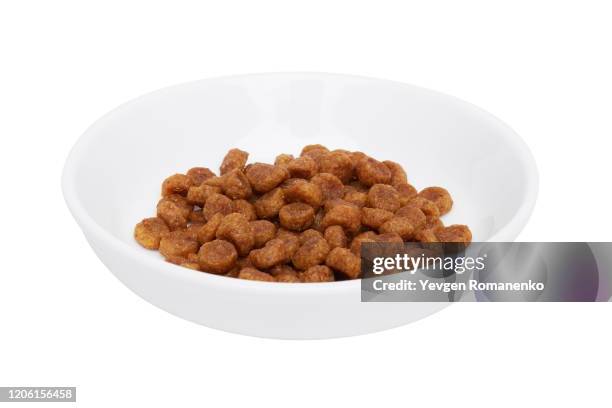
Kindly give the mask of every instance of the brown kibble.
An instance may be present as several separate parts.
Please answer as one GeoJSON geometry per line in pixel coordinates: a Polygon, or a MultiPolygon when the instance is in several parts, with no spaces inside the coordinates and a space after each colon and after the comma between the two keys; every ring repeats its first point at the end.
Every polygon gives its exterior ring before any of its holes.
{"type": "Polygon", "coordinates": [[[371,228],[376,229],[380,228],[383,224],[389,220],[394,217],[394,213],[383,209],[375,208],[371,208],[365,207],[361,209],[362,210],[361,219],[362,224],[366,226],[371,228]]]}
{"type": "Polygon", "coordinates": [[[256,268],[263,269],[268,269],[278,264],[285,262],[288,258],[286,246],[283,240],[275,238],[267,242],[263,248],[252,250],[249,255],[249,259],[256,268]]]}
{"type": "Polygon", "coordinates": [[[193,206],[189,204],[185,198],[177,194],[173,194],[165,197],[160,200],[157,206],[157,216],[162,219],[171,230],[175,230],[181,228],[185,228],[190,214],[193,209],[193,206]]]}
{"type": "Polygon", "coordinates": [[[328,255],[326,259],[326,265],[331,268],[343,274],[350,279],[357,279],[361,274],[361,259],[346,248],[334,248],[328,255]]]}
{"type": "Polygon", "coordinates": [[[265,193],[273,189],[289,178],[289,173],[287,169],[281,166],[277,166],[261,163],[256,163],[251,165],[245,170],[246,176],[254,191],[258,193],[265,193]]]}
{"type": "Polygon", "coordinates": [[[367,193],[359,191],[353,188],[351,188],[344,193],[343,199],[347,202],[351,203],[359,207],[363,207],[367,205],[368,196],[367,193]]]}
{"type": "Polygon", "coordinates": [[[309,179],[315,175],[318,171],[319,167],[317,163],[314,159],[309,156],[303,156],[292,160],[286,163],[286,167],[289,172],[291,177],[309,179]]]}
{"type": "Polygon", "coordinates": [[[353,163],[349,155],[343,152],[337,151],[333,151],[321,155],[318,161],[319,165],[319,171],[322,173],[329,173],[337,177],[344,183],[345,183],[351,180],[353,176],[353,172],[354,168],[353,163]]]}
{"type": "Polygon", "coordinates": [[[266,220],[255,220],[250,223],[252,230],[253,230],[255,242],[254,243],[255,248],[260,248],[265,245],[269,241],[275,238],[277,229],[275,225],[271,222],[266,220]]]}
{"type": "Polygon", "coordinates": [[[453,201],[448,191],[441,187],[428,187],[419,192],[418,195],[434,203],[438,207],[440,216],[447,213],[452,209],[453,201]]]}
{"type": "Polygon", "coordinates": [[[182,230],[189,238],[195,241],[199,240],[197,239],[199,230],[206,224],[203,222],[191,222],[186,228],[182,230]]]}
{"type": "Polygon", "coordinates": [[[253,230],[248,220],[241,213],[231,213],[223,218],[216,231],[216,237],[230,242],[235,246],[240,256],[247,256],[255,244],[255,238],[253,230]]]}
{"type": "Polygon", "coordinates": [[[246,152],[235,148],[228,151],[228,152],[224,158],[222,163],[220,167],[220,174],[224,175],[234,170],[244,170],[249,154],[246,152]]]}
{"type": "Polygon", "coordinates": [[[383,184],[375,184],[370,189],[368,193],[368,207],[377,208],[393,212],[397,211],[400,207],[399,193],[392,186],[383,184]]]}
{"type": "Polygon", "coordinates": [[[221,222],[224,217],[224,215],[220,213],[217,213],[212,216],[209,221],[200,228],[197,233],[197,239],[200,244],[204,244],[204,243],[212,241],[216,236],[216,232],[221,222]]]}
{"type": "Polygon", "coordinates": [[[199,243],[193,239],[183,231],[172,231],[163,235],[160,241],[159,248],[159,252],[166,258],[173,256],[187,257],[188,254],[198,252],[199,243]]]}
{"type": "Polygon", "coordinates": [[[414,231],[414,227],[408,218],[395,216],[381,225],[378,232],[385,233],[396,233],[404,240],[409,240],[413,235],[414,231]]]}
{"type": "Polygon", "coordinates": [[[323,197],[320,187],[317,185],[301,179],[289,179],[290,183],[287,184],[285,188],[283,188],[285,201],[289,203],[294,202],[301,202],[307,204],[315,209],[322,205],[323,197]]]}
{"type": "Polygon", "coordinates": [[[459,225],[455,224],[450,226],[439,229],[434,232],[436,236],[440,242],[451,243],[463,243],[467,244],[471,243],[472,239],[472,234],[468,226],[464,225],[459,225]]]}
{"type": "Polygon", "coordinates": [[[394,232],[386,232],[388,233],[383,233],[376,236],[375,240],[376,242],[385,243],[398,243],[400,244],[404,242],[402,238],[398,233],[394,232]]]}
{"type": "Polygon", "coordinates": [[[429,217],[431,218],[428,218],[425,224],[422,229],[430,229],[434,231],[434,232],[438,230],[439,229],[444,228],[444,224],[440,218],[429,217]]]}
{"type": "Polygon", "coordinates": [[[414,239],[419,242],[426,243],[434,243],[439,242],[439,241],[434,231],[430,229],[421,229],[416,232],[414,236],[414,239]]]}
{"type": "Polygon", "coordinates": [[[313,208],[307,204],[296,202],[283,206],[279,213],[279,217],[280,223],[284,228],[295,231],[301,231],[309,227],[313,222],[315,213],[313,208]]]}
{"type": "Polygon", "coordinates": [[[198,260],[201,270],[216,274],[224,274],[230,271],[235,266],[238,256],[236,249],[230,242],[217,239],[202,245],[198,253],[198,260]]]}
{"type": "Polygon", "coordinates": [[[279,264],[280,265],[276,265],[269,270],[269,273],[276,278],[277,282],[293,283],[297,283],[302,282],[298,275],[298,272],[294,270],[291,266],[287,265],[283,265],[279,264]]]}
{"type": "Polygon", "coordinates": [[[417,196],[408,202],[407,206],[412,206],[418,208],[425,214],[428,219],[433,218],[437,218],[441,215],[439,209],[437,205],[431,201],[423,197],[417,196]]]}
{"type": "Polygon", "coordinates": [[[300,271],[298,275],[301,281],[307,283],[326,282],[330,282],[334,281],[334,275],[332,270],[328,266],[322,265],[317,265],[311,267],[304,271],[300,271]]]}
{"type": "Polygon", "coordinates": [[[276,188],[263,195],[255,201],[254,205],[257,215],[261,218],[269,219],[273,218],[277,216],[281,208],[286,204],[284,198],[284,191],[280,188],[276,188]]]}
{"type": "Polygon", "coordinates": [[[224,175],[223,180],[222,186],[222,190],[225,195],[231,199],[245,199],[249,198],[252,194],[251,186],[247,178],[241,170],[235,169],[224,175]]]}
{"type": "Polygon", "coordinates": [[[312,183],[318,185],[322,192],[324,201],[342,197],[344,193],[343,190],[344,186],[342,182],[339,178],[332,174],[328,173],[319,173],[312,177],[310,181],[312,183]]]}
{"type": "Polygon", "coordinates": [[[362,152],[358,151],[353,151],[355,152],[350,152],[349,155],[353,163],[354,168],[356,168],[357,164],[363,159],[368,157],[367,155],[362,152]]]}
{"type": "MultiPolygon", "coordinates": [[[[171,255],[171,256],[166,257],[165,260],[170,263],[181,266],[191,269],[195,270],[199,270],[199,264],[190,260],[187,258],[180,256],[171,255]]],[[[191,255],[195,255],[193,254],[188,254],[191,255]]]]}
{"type": "Polygon", "coordinates": [[[359,181],[366,186],[371,186],[375,184],[388,184],[391,180],[391,171],[382,163],[370,157],[365,157],[359,161],[356,167],[356,174],[359,181]]]}
{"type": "Polygon", "coordinates": [[[233,212],[233,201],[224,195],[215,193],[210,196],[207,200],[203,208],[203,212],[206,220],[210,220],[215,214],[220,213],[223,215],[227,215],[233,212]]]}
{"type": "Polygon", "coordinates": [[[274,165],[279,166],[287,166],[293,159],[294,161],[294,156],[290,154],[279,154],[275,159],[274,165]]]}
{"type": "Polygon", "coordinates": [[[195,204],[202,207],[205,205],[206,201],[210,196],[214,194],[218,194],[222,191],[220,187],[212,186],[206,184],[202,184],[198,186],[193,186],[189,188],[187,195],[187,199],[190,203],[195,204]]]}
{"type": "Polygon", "coordinates": [[[257,281],[275,282],[277,278],[267,273],[254,268],[247,267],[240,270],[240,271],[237,277],[240,279],[252,280],[257,281]]]}
{"type": "Polygon", "coordinates": [[[161,238],[170,231],[168,227],[162,219],[157,217],[144,219],[136,225],[134,232],[134,236],[137,242],[142,246],[148,249],[158,249],[159,247],[161,238]]]}
{"type": "Polygon", "coordinates": [[[215,176],[214,172],[207,168],[203,167],[195,167],[188,170],[187,175],[191,180],[193,186],[200,186],[208,179],[215,176]]]}
{"type": "Polygon", "coordinates": [[[315,144],[311,145],[308,145],[303,148],[301,152],[300,157],[305,156],[311,157],[313,159],[318,163],[319,159],[325,154],[330,151],[326,147],[319,144],[315,144]]]}
{"type": "Polygon", "coordinates": [[[404,217],[410,220],[411,224],[414,226],[415,230],[419,230],[425,226],[427,218],[424,212],[419,208],[412,206],[408,205],[401,208],[394,214],[397,216],[404,217]]]}
{"type": "Polygon", "coordinates": [[[205,180],[203,184],[206,185],[214,187],[218,187],[221,188],[223,184],[224,178],[225,177],[215,176],[213,177],[211,177],[205,180]]]}
{"type": "Polygon", "coordinates": [[[257,219],[257,214],[254,205],[250,202],[243,199],[233,200],[232,206],[234,212],[240,213],[246,217],[248,221],[253,221],[257,219]]]}
{"type": "Polygon", "coordinates": [[[417,196],[417,190],[411,185],[407,183],[402,183],[396,184],[394,186],[399,195],[400,205],[402,207],[406,205],[413,199],[417,196]]]}
{"type": "Polygon", "coordinates": [[[377,234],[373,231],[366,231],[354,237],[351,243],[350,248],[351,252],[359,257],[361,253],[361,244],[364,242],[377,242],[377,234]]]}
{"type": "Polygon", "coordinates": [[[303,243],[294,254],[291,258],[294,267],[300,270],[305,270],[313,266],[318,265],[324,262],[326,257],[330,250],[329,245],[325,239],[319,238],[312,238],[303,243]]]}
{"type": "Polygon", "coordinates": [[[281,228],[279,228],[277,232],[276,238],[281,240],[284,242],[287,255],[288,259],[292,257],[299,247],[300,246],[299,235],[295,232],[281,228]]]}
{"type": "Polygon", "coordinates": [[[359,208],[351,204],[339,204],[332,207],[324,216],[321,226],[324,228],[334,225],[341,225],[348,233],[355,233],[361,228],[361,212],[359,208]]]}
{"type": "Polygon", "coordinates": [[[163,180],[162,187],[162,196],[168,196],[174,194],[178,194],[184,196],[186,196],[189,189],[193,184],[191,178],[186,175],[182,174],[175,174],[163,180]]]}
{"type": "Polygon", "coordinates": [[[391,171],[391,184],[394,186],[400,184],[407,184],[407,175],[405,171],[401,165],[395,162],[387,160],[382,163],[391,171]]]}
{"type": "Polygon", "coordinates": [[[324,210],[320,208],[316,213],[312,224],[312,228],[317,230],[318,231],[322,231],[323,229],[321,225],[325,212],[324,210]]]}
{"type": "Polygon", "coordinates": [[[188,221],[190,222],[194,222],[205,223],[206,221],[205,216],[204,218],[203,212],[201,208],[194,208],[190,213],[188,217],[188,221]]]}
{"type": "Polygon", "coordinates": [[[314,229],[308,229],[304,231],[299,235],[300,244],[304,244],[307,240],[315,238],[318,239],[324,239],[324,237],[322,233],[321,232],[314,229]]]}
{"type": "Polygon", "coordinates": [[[341,226],[337,225],[333,225],[325,229],[324,236],[328,243],[331,249],[338,247],[347,247],[348,243],[348,239],[346,234],[344,230],[341,226]]]}

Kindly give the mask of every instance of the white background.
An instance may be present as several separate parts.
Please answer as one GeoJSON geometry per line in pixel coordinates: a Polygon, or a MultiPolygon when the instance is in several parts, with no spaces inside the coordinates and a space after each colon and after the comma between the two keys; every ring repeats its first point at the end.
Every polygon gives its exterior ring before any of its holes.
{"type": "Polygon", "coordinates": [[[60,190],[60,173],[69,149],[89,124],[116,105],[146,92],[175,83],[228,74],[276,71],[319,71],[358,74],[408,82],[449,93],[479,105],[501,118],[523,136],[535,155],[541,176],[539,200],[532,218],[519,241],[610,240],[610,151],[612,99],[611,22],[610,2],[580,1],[314,1],[62,1],[5,0],[0,3],[0,164],[1,168],[0,385],[77,385],[79,406],[232,406],[456,406],[610,406],[610,389],[612,330],[610,304],[460,304],[412,325],[372,335],[325,341],[276,341],[225,334],[178,319],[144,302],[117,281],[95,257],[65,207],[60,190]]]}

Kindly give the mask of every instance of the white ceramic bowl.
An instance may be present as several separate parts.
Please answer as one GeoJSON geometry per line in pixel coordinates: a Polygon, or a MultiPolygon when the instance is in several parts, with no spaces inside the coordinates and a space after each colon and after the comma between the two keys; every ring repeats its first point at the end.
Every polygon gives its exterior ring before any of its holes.
{"type": "Polygon", "coordinates": [[[234,146],[251,152],[250,161],[272,161],[279,152],[297,154],[305,144],[321,143],[329,147],[364,151],[376,158],[393,160],[404,164],[411,182],[419,189],[431,185],[445,186],[454,197],[455,207],[444,219],[445,223],[467,223],[472,229],[475,241],[512,241],[524,226],[536,201],[538,179],[535,163],[525,144],[512,130],[491,115],[470,104],[436,92],[396,82],[351,76],[313,73],[253,74],[211,79],[165,88],[124,104],[93,124],[74,146],[65,166],[62,183],[66,202],[96,254],[123,283],[147,301],[175,315],[213,328],[250,335],[279,338],[324,338],[355,335],[386,329],[414,321],[443,308],[445,303],[360,303],[360,281],[311,284],[291,284],[245,281],[194,271],[164,262],[156,251],[143,250],[133,239],[133,226],[144,217],[153,216],[163,178],[194,166],[217,168],[226,151],[234,146]]]}

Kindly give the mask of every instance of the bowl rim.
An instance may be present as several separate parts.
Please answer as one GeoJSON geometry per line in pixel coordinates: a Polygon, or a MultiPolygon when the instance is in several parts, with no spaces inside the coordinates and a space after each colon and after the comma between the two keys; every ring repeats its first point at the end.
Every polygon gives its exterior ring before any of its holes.
{"type": "Polygon", "coordinates": [[[198,83],[238,79],[255,79],[269,77],[277,77],[287,79],[331,79],[335,78],[354,79],[366,81],[382,82],[395,86],[425,92],[435,97],[448,100],[470,111],[499,129],[499,135],[519,152],[518,158],[527,175],[527,182],[523,202],[512,218],[485,242],[502,242],[514,239],[530,218],[536,202],[539,183],[539,176],[534,157],[524,140],[509,126],[494,115],[471,103],[445,93],[398,81],[357,75],[320,72],[297,71],[295,72],[269,72],[229,75],[206,78],[167,86],[144,94],[121,104],[102,116],[86,129],[74,144],[68,155],[62,172],[61,183],[64,198],[68,208],[90,242],[88,234],[107,243],[116,251],[129,258],[172,278],[180,278],[201,285],[224,286],[229,289],[240,290],[250,290],[256,289],[272,293],[291,291],[292,294],[324,294],[328,292],[353,292],[359,290],[361,279],[331,282],[302,284],[254,281],[231,278],[221,275],[197,271],[182,267],[150,257],[113,235],[94,220],[85,209],[76,190],[75,176],[79,159],[85,153],[97,130],[104,128],[106,123],[125,110],[144,99],[172,91],[178,88],[192,86],[198,83]]]}

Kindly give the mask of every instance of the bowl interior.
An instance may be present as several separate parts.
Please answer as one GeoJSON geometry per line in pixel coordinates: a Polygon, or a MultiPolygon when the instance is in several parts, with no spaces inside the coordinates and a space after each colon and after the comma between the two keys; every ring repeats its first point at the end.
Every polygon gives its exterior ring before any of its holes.
{"type": "Polygon", "coordinates": [[[238,147],[251,153],[250,161],[272,162],[278,153],[298,154],[302,146],[318,142],[332,148],[360,150],[380,160],[394,160],[404,165],[411,183],[419,189],[435,184],[449,189],[455,203],[453,210],[444,217],[445,224],[464,223],[471,227],[475,240],[507,239],[501,231],[529,201],[536,181],[531,157],[518,137],[508,128],[491,116],[467,103],[435,92],[388,81],[334,75],[312,74],[268,74],[206,80],[168,88],[142,97],[126,104],[104,117],[88,130],[71,155],[70,184],[80,205],[95,222],[118,239],[152,257],[160,256],[155,252],[141,249],[132,238],[133,226],[143,218],[154,215],[162,180],[169,175],[197,166],[206,166],[216,171],[227,149],[238,147]]]}

